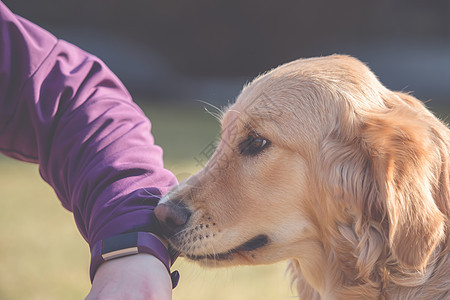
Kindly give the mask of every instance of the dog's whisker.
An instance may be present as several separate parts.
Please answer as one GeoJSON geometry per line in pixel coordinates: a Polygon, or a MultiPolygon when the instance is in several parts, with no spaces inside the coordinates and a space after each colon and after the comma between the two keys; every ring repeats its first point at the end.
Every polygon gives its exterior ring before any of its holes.
{"type": "Polygon", "coordinates": [[[158,194],[154,194],[146,189],[147,188],[143,188],[144,192],[148,195],[154,197],[158,199],[161,199],[162,197],[162,196],[158,194]]]}
{"type": "Polygon", "coordinates": [[[191,229],[189,228],[185,228],[181,230],[174,234],[172,238],[180,238],[180,236],[181,236],[185,233],[191,229]]]}
{"type": "Polygon", "coordinates": [[[201,100],[195,100],[197,101],[207,105],[215,109],[218,112],[213,112],[209,111],[205,106],[204,108],[206,112],[207,112],[216,119],[220,122],[224,113],[224,111],[218,107],[208,102],[201,100]]]}
{"type": "Polygon", "coordinates": [[[215,118],[216,120],[220,122],[221,120],[222,115],[220,114],[219,114],[209,111],[205,106],[204,110],[209,114],[215,118]]]}
{"type": "Polygon", "coordinates": [[[200,102],[209,106],[217,110],[218,112],[223,113],[223,110],[216,106],[206,101],[205,101],[198,99],[196,101],[200,102]]]}
{"type": "Polygon", "coordinates": [[[232,109],[229,109],[228,112],[235,112],[239,114],[242,112],[232,109]]]}
{"type": "Polygon", "coordinates": [[[214,267],[218,266],[217,265],[216,252],[214,247],[211,243],[211,246],[210,246],[212,250],[213,255],[213,259],[214,267]]]}
{"type": "Polygon", "coordinates": [[[184,183],[182,184],[186,187],[188,187],[192,189],[198,189],[200,188],[196,186],[191,184],[184,183]]]}

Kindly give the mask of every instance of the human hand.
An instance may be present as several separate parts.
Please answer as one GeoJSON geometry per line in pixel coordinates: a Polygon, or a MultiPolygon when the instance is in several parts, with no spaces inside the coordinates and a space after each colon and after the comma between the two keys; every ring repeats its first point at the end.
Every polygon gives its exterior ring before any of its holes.
{"type": "Polygon", "coordinates": [[[102,264],[96,272],[91,290],[85,300],[172,300],[172,286],[170,277],[164,264],[154,256],[147,254],[137,254],[108,261],[102,264]]]}

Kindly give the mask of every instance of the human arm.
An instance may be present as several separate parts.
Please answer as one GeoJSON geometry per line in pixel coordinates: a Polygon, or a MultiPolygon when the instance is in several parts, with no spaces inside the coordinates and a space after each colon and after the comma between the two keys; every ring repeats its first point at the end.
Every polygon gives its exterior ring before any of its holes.
{"type": "MultiPolygon", "coordinates": [[[[14,158],[39,164],[40,174],[54,189],[63,206],[73,212],[78,229],[91,247],[98,241],[129,231],[150,231],[158,233],[158,229],[151,217],[153,210],[159,199],[176,181],[175,177],[162,166],[162,150],[154,144],[150,129],[150,123],[138,106],[134,104],[125,88],[113,73],[97,58],[66,42],[57,39],[43,29],[13,14],[0,1],[0,152],[14,158]]],[[[108,261],[103,266],[111,265],[112,261],[108,261]]]]}

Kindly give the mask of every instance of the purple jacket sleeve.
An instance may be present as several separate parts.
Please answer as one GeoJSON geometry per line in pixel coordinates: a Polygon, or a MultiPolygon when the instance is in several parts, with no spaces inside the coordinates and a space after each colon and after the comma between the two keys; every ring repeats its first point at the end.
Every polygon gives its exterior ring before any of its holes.
{"type": "Polygon", "coordinates": [[[80,232],[92,247],[96,241],[121,233],[145,228],[150,231],[158,230],[150,217],[160,197],[176,182],[175,176],[163,168],[162,149],[155,145],[150,130],[150,123],[138,106],[132,102],[130,95],[116,76],[97,58],[64,41],[59,40],[41,28],[11,13],[4,4],[0,1],[0,152],[14,158],[39,164],[40,174],[54,189],[63,206],[72,212],[80,232]]]}

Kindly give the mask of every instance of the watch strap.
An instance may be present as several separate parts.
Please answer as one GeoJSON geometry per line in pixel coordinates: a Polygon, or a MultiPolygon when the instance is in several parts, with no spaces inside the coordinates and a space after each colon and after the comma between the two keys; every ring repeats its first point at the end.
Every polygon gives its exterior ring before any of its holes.
{"type": "Polygon", "coordinates": [[[179,275],[178,271],[170,272],[170,267],[172,264],[171,258],[165,245],[156,235],[148,232],[132,232],[118,235],[101,240],[95,243],[91,250],[91,257],[90,274],[91,282],[93,282],[94,276],[97,270],[102,263],[109,260],[121,257],[142,253],[151,254],[160,260],[165,266],[172,280],[172,287],[175,288],[179,280],[179,275]]]}

